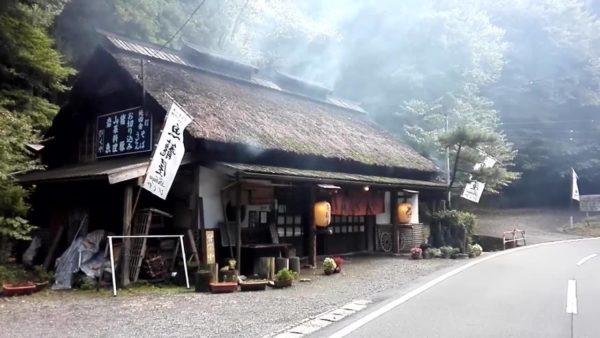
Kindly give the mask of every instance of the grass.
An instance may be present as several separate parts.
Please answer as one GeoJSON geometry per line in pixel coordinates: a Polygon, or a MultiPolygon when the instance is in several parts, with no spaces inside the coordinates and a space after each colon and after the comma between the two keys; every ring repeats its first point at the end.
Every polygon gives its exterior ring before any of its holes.
{"type": "Polygon", "coordinates": [[[600,216],[593,217],[589,217],[584,219],[579,223],[574,224],[573,229],[566,225],[563,230],[567,233],[587,237],[600,237],[600,216]]]}
{"type": "MultiPolygon", "coordinates": [[[[48,273],[42,272],[41,267],[37,267],[32,270],[25,270],[22,266],[12,263],[0,265],[0,286],[3,284],[13,284],[31,281],[38,282],[51,280],[52,275],[48,273]]],[[[185,286],[180,286],[172,284],[153,284],[140,282],[125,288],[118,289],[118,296],[129,296],[153,294],[168,295],[190,292],[193,289],[186,289],[185,286]]],[[[49,287],[35,294],[36,297],[60,297],[64,296],[105,297],[112,296],[112,287],[110,284],[101,288],[97,291],[94,283],[85,283],[85,287],[80,289],[76,288],[64,291],[52,291],[49,287]]]]}

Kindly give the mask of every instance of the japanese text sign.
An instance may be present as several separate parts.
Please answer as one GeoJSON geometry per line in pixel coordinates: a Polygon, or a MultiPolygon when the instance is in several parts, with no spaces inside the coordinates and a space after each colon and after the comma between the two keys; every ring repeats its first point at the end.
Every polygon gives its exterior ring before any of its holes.
{"type": "Polygon", "coordinates": [[[193,119],[177,105],[173,103],[165,119],[164,127],[147,171],[143,187],[160,198],[165,199],[175,178],[177,172],[185,152],[183,137],[185,129],[193,119]]]}
{"type": "Polygon", "coordinates": [[[97,143],[96,154],[98,158],[115,156],[152,151],[152,118],[150,113],[144,111],[138,107],[99,116],[97,117],[96,136],[97,143]]]}

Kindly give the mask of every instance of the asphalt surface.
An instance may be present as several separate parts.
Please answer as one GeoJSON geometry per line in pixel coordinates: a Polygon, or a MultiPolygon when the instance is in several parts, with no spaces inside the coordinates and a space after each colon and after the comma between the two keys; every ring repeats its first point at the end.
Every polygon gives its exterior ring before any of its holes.
{"type": "Polygon", "coordinates": [[[600,337],[600,239],[590,239],[517,249],[487,258],[479,258],[481,261],[436,284],[402,303],[397,299],[413,292],[415,288],[402,290],[357,315],[346,319],[317,332],[314,336],[323,337],[338,336],[342,331],[350,337],[600,337]],[[567,286],[569,280],[576,280],[577,314],[567,314],[567,286]],[[350,332],[344,331],[358,322],[365,322],[367,318],[373,319],[350,332]],[[383,313],[383,309],[390,308],[392,303],[398,305],[383,313]],[[587,257],[593,254],[599,254],[595,257],[587,257]]]}

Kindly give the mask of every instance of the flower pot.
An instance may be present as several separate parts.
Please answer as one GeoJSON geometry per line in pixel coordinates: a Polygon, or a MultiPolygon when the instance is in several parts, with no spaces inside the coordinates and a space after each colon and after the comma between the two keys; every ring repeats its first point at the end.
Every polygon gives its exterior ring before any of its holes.
{"type": "Polygon", "coordinates": [[[36,282],[34,283],[36,287],[36,291],[40,291],[47,287],[49,285],[49,281],[44,281],[46,282],[36,282]]]}
{"type": "Polygon", "coordinates": [[[275,280],[273,283],[273,287],[278,288],[283,288],[292,286],[293,280],[275,280]]]}
{"type": "Polygon", "coordinates": [[[31,282],[25,282],[27,283],[15,284],[3,284],[2,287],[2,294],[6,296],[11,296],[20,295],[31,294],[36,291],[37,288],[35,284],[31,282]]]}
{"type": "Polygon", "coordinates": [[[330,275],[334,273],[334,271],[330,270],[324,270],[325,275],[330,275]]]}
{"type": "Polygon", "coordinates": [[[265,290],[268,283],[267,281],[246,281],[240,283],[240,287],[241,291],[245,292],[246,291],[261,291],[265,290]]]}
{"type": "Polygon", "coordinates": [[[229,293],[233,292],[237,290],[238,284],[236,283],[224,282],[220,282],[222,283],[210,283],[211,292],[214,293],[229,293]]]}

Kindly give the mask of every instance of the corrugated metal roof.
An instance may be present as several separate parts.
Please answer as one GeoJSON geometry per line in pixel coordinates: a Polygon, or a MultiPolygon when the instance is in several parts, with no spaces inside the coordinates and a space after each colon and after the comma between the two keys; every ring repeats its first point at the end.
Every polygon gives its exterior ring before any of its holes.
{"type": "Polygon", "coordinates": [[[106,35],[106,38],[116,47],[123,50],[143,55],[148,57],[162,60],[178,64],[189,66],[194,66],[187,62],[177,54],[169,51],[161,50],[157,48],[123,39],[110,35],[106,35]]]}
{"type": "Polygon", "coordinates": [[[419,188],[427,188],[446,189],[445,183],[390,177],[365,175],[315,170],[310,170],[281,167],[248,164],[219,162],[217,166],[231,173],[237,172],[251,176],[280,176],[284,179],[289,180],[300,180],[313,181],[323,183],[339,183],[362,184],[392,186],[396,186],[406,188],[410,187],[419,188]]]}

